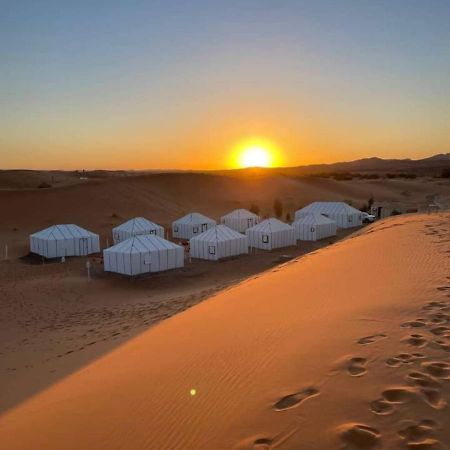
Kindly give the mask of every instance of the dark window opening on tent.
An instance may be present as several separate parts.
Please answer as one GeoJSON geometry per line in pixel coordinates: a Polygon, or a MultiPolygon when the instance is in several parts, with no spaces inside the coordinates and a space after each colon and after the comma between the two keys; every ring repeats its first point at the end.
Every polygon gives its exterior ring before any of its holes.
{"type": "Polygon", "coordinates": [[[323,216],[328,217],[329,217],[329,215],[325,213],[322,213],[323,216]]]}
{"type": "Polygon", "coordinates": [[[198,227],[194,227],[193,229],[193,233],[198,233],[198,227]]]}
{"type": "Polygon", "coordinates": [[[315,229],[314,227],[311,227],[310,231],[313,233],[314,233],[315,229]]]}
{"type": "Polygon", "coordinates": [[[349,216],[348,221],[351,222],[353,221],[353,217],[351,216],[349,216]]]}
{"type": "Polygon", "coordinates": [[[214,255],[215,255],[216,251],[216,250],[215,246],[209,246],[209,254],[214,255]]]}
{"type": "Polygon", "coordinates": [[[178,226],[175,226],[174,228],[174,232],[178,232],[178,226]]]}
{"type": "Polygon", "coordinates": [[[262,242],[267,244],[268,242],[269,244],[269,236],[267,235],[263,235],[262,238],[262,242]]]}

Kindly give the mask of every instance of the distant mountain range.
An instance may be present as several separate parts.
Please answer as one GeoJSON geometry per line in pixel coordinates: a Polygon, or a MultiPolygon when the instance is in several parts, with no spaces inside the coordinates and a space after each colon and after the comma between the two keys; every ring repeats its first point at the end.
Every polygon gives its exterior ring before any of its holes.
{"type": "MultiPolygon", "coordinates": [[[[319,164],[291,167],[269,168],[264,169],[258,168],[237,169],[233,172],[275,172],[278,174],[293,176],[301,176],[318,174],[337,173],[399,173],[403,172],[408,173],[413,173],[419,175],[431,175],[429,176],[441,175],[443,170],[450,169],[450,152],[443,154],[439,154],[426,158],[417,160],[407,159],[384,159],[376,157],[362,159],[346,162],[340,162],[329,164],[319,164]]],[[[230,171],[215,171],[215,173],[230,173],[230,171]]]]}

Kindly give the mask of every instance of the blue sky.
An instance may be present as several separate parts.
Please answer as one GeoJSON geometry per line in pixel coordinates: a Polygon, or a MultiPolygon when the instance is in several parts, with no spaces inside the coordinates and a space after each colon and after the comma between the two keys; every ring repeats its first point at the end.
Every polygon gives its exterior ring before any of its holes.
{"type": "Polygon", "coordinates": [[[284,165],[340,160],[377,155],[385,157],[419,157],[450,150],[450,2],[438,0],[350,1],[187,1],[181,2],[125,1],[25,1],[3,3],[0,18],[0,104],[0,167],[110,168],[227,167],[231,148],[244,139],[259,137],[271,140],[280,149],[284,165]]]}

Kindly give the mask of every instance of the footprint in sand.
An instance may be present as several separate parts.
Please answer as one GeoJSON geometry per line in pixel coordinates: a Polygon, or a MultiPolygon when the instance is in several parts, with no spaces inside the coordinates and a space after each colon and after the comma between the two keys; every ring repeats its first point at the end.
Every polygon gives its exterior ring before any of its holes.
{"type": "Polygon", "coordinates": [[[387,389],[382,392],[382,398],[387,402],[393,404],[404,404],[408,402],[415,396],[416,392],[412,389],[408,387],[402,387],[394,387],[387,389]]]}
{"type": "Polygon", "coordinates": [[[420,388],[420,392],[422,395],[425,402],[430,406],[435,409],[440,410],[444,409],[446,407],[447,403],[443,397],[439,389],[429,388],[420,388]]]}
{"type": "Polygon", "coordinates": [[[446,380],[450,380],[450,364],[446,362],[436,361],[431,362],[422,363],[422,367],[430,374],[436,378],[446,380]]]}
{"type": "Polygon", "coordinates": [[[277,411],[281,411],[293,408],[298,406],[306,400],[313,397],[317,396],[320,394],[319,390],[313,387],[309,387],[298,392],[284,397],[277,401],[274,405],[274,409],[277,411]]]}
{"type": "Polygon", "coordinates": [[[419,318],[413,321],[409,321],[402,324],[401,327],[406,328],[418,328],[426,326],[426,319],[419,318]]]}
{"type": "Polygon", "coordinates": [[[410,373],[406,375],[406,379],[409,383],[419,387],[430,388],[436,389],[441,387],[441,383],[430,375],[419,371],[410,372],[410,373]]]}
{"type": "Polygon", "coordinates": [[[251,447],[251,450],[270,450],[271,446],[272,446],[273,440],[268,438],[259,438],[254,441],[251,447]]]}
{"type": "Polygon", "coordinates": [[[346,424],[340,428],[340,438],[342,442],[341,450],[373,450],[380,449],[382,445],[380,434],[378,430],[369,426],[362,424],[346,424]]]}
{"type": "Polygon", "coordinates": [[[390,367],[395,367],[395,368],[399,367],[403,365],[411,364],[420,359],[426,358],[425,357],[425,355],[421,353],[402,353],[390,358],[386,359],[386,364],[390,367]]]}
{"type": "Polygon", "coordinates": [[[427,310],[435,310],[444,309],[448,306],[447,302],[441,301],[430,301],[432,302],[428,302],[422,309],[427,310]]]}
{"type": "Polygon", "coordinates": [[[362,357],[353,357],[348,361],[347,370],[350,375],[355,377],[364,375],[367,371],[366,367],[367,361],[367,359],[362,357]]]}
{"type": "Polygon", "coordinates": [[[438,289],[437,290],[441,291],[445,291],[450,290],[450,286],[440,286],[436,288],[438,289]]]}
{"type": "Polygon", "coordinates": [[[357,340],[357,343],[361,345],[366,345],[374,343],[387,337],[385,334],[380,334],[382,333],[364,337],[357,340]]]}
{"type": "Polygon", "coordinates": [[[370,407],[371,412],[378,415],[388,415],[392,414],[395,410],[393,405],[385,400],[381,398],[371,402],[370,407]]]}
{"type": "Polygon", "coordinates": [[[433,437],[437,423],[429,419],[425,419],[418,422],[413,422],[409,425],[406,426],[397,433],[405,442],[406,447],[411,449],[434,450],[440,450],[444,448],[441,442],[440,442],[433,437]]]}
{"type": "Polygon", "coordinates": [[[433,348],[445,351],[446,352],[450,352],[450,343],[447,342],[442,339],[438,339],[431,341],[429,344],[430,347],[433,348]]]}
{"type": "Polygon", "coordinates": [[[430,330],[430,332],[437,336],[450,336],[450,327],[441,325],[430,330]]]}
{"type": "Polygon", "coordinates": [[[402,341],[412,346],[420,348],[425,346],[426,344],[427,346],[427,340],[424,335],[418,334],[412,334],[402,339],[402,341]]]}
{"type": "Polygon", "coordinates": [[[441,301],[431,301],[433,302],[428,302],[422,309],[426,310],[427,311],[439,309],[441,310],[445,310],[449,306],[447,302],[441,301]]]}
{"type": "Polygon", "coordinates": [[[442,313],[437,313],[432,315],[429,322],[433,325],[443,325],[450,322],[450,315],[449,315],[442,313]]]}

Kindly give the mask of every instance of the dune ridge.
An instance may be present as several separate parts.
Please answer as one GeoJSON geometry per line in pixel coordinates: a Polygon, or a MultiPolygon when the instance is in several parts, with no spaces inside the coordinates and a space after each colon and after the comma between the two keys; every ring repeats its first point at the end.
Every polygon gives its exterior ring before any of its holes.
{"type": "Polygon", "coordinates": [[[449,378],[450,292],[449,267],[450,215],[440,214],[429,216],[405,216],[381,222],[356,236],[243,282],[156,326],[102,358],[25,402],[1,417],[0,440],[9,449],[127,449],[313,449],[443,448],[450,443],[445,425],[448,421],[449,378]]]}

